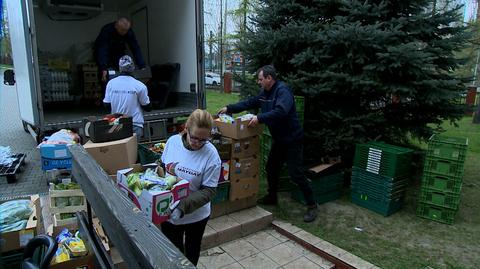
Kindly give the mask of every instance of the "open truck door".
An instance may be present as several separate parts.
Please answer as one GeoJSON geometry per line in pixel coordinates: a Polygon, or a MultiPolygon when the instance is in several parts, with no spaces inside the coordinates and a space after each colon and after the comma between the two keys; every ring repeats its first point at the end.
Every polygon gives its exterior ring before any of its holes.
{"type": "Polygon", "coordinates": [[[36,83],[36,76],[34,69],[36,56],[33,49],[32,34],[33,30],[30,17],[33,11],[28,9],[32,6],[31,0],[22,1],[14,0],[6,0],[9,29],[11,39],[12,53],[14,65],[14,72],[15,76],[14,81],[16,85],[18,105],[21,118],[23,122],[25,130],[28,131],[27,124],[33,126],[40,126],[41,116],[39,112],[39,107],[36,83]]]}

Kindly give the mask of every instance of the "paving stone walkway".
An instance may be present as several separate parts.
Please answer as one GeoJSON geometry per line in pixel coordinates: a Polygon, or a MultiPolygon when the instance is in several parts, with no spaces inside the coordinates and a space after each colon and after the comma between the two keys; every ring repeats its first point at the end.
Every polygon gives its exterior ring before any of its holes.
{"type": "Polygon", "coordinates": [[[45,174],[41,171],[40,155],[35,142],[32,136],[24,131],[18,108],[16,86],[9,86],[3,85],[3,70],[0,70],[1,74],[0,80],[1,84],[0,89],[0,146],[9,146],[14,153],[23,153],[27,154],[26,161],[26,165],[22,167],[22,172],[17,175],[17,182],[9,185],[5,177],[0,177],[0,200],[32,194],[43,194],[47,192],[48,188],[45,174]]]}
{"type": "Polygon", "coordinates": [[[272,229],[272,228],[267,229],[246,237],[229,242],[202,252],[199,262],[198,268],[212,269],[219,268],[255,268],[268,269],[272,268],[299,269],[329,269],[334,268],[334,264],[311,252],[272,229]]]}

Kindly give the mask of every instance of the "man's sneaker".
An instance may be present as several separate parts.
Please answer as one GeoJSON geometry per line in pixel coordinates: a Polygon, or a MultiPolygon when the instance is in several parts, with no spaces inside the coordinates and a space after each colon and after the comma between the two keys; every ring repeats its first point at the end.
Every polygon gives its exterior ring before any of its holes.
{"type": "Polygon", "coordinates": [[[317,206],[316,205],[314,206],[308,207],[306,212],[303,217],[305,223],[306,222],[311,222],[315,220],[317,216],[318,212],[317,206]]]}
{"type": "Polygon", "coordinates": [[[259,204],[266,205],[277,205],[278,202],[277,197],[276,197],[269,195],[265,195],[265,196],[259,199],[258,202],[259,204]]]}

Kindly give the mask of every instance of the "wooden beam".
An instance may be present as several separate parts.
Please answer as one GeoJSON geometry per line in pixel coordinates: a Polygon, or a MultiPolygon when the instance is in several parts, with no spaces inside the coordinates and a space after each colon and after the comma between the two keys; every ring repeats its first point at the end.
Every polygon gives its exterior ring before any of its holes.
{"type": "Polygon", "coordinates": [[[73,145],[68,147],[72,155],[72,174],[79,184],[96,215],[104,227],[109,238],[116,247],[129,268],[195,268],[189,261],[161,232],[116,186],[106,173],[88,153],[79,145],[73,145]]]}

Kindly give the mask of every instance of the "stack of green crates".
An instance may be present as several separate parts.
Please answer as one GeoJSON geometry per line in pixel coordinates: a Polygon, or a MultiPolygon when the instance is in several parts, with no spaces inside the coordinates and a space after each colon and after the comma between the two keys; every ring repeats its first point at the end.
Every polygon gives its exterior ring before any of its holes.
{"type": "Polygon", "coordinates": [[[367,208],[384,216],[388,216],[399,210],[403,204],[409,175],[413,150],[378,142],[370,142],[365,144],[357,144],[352,172],[351,191],[351,198],[352,202],[363,207],[367,208]]]}
{"type": "Polygon", "coordinates": [[[448,224],[452,224],[459,206],[462,183],[464,163],[468,144],[468,138],[449,137],[440,135],[433,135],[429,140],[424,169],[423,174],[422,183],[417,210],[417,215],[421,217],[448,224]]]}
{"type": "MultiPolygon", "coordinates": [[[[267,181],[266,168],[266,164],[270,150],[272,139],[271,135],[268,129],[269,128],[265,128],[263,134],[260,139],[261,148],[260,171],[260,180],[267,181]]],[[[284,165],[280,172],[278,188],[278,191],[282,192],[289,191],[295,189],[295,185],[290,181],[287,165],[284,165]]],[[[295,100],[295,104],[300,123],[303,128],[304,119],[304,115],[305,101],[304,97],[300,96],[294,96],[295,100]]]]}
{"type": "MultiPolygon", "coordinates": [[[[316,203],[319,204],[325,203],[337,199],[341,196],[341,192],[343,184],[343,173],[342,172],[332,174],[318,177],[319,178],[309,178],[311,181],[311,185],[316,203]]],[[[294,200],[298,201],[303,204],[306,204],[303,194],[298,187],[292,191],[291,195],[294,200]]]]}

